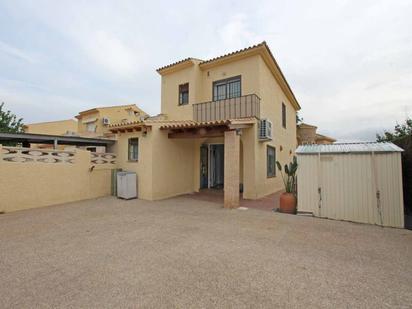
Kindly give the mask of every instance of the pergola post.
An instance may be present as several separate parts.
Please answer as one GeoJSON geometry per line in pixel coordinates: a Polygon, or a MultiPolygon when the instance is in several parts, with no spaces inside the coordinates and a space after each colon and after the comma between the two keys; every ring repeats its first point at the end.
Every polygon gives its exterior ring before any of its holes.
{"type": "Polygon", "coordinates": [[[239,192],[240,170],[240,138],[236,131],[236,130],[224,131],[224,208],[235,208],[239,207],[239,200],[240,196],[239,192]]]}

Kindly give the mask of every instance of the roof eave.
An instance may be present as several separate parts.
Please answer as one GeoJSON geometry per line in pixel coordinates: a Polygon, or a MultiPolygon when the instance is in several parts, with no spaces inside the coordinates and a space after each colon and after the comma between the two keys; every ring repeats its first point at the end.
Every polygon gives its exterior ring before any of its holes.
{"type": "Polygon", "coordinates": [[[264,42],[261,47],[263,55],[262,54],[263,59],[270,69],[272,74],[279,83],[282,89],[285,93],[296,111],[300,110],[301,107],[296,98],[293,92],[282,71],[276,60],[266,43],[264,42]]]}
{"type": "Polygon", "coordinates": [[[160,68],[156,70],[161,76],[165,75],[184,69],[190,67],[194,65],[194,63],[193,59],[185,59],[185,60],[160,68]]]}

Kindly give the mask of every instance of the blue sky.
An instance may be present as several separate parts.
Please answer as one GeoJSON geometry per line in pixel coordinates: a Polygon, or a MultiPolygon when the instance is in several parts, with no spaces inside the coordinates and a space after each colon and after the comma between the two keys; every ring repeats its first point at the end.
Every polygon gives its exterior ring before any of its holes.
{"type": "Polygon", "coordinates": [[[154,69],[189,56],[206,59],[255,44],[266,39],[301,105],[304,121],[318,126],[321,133],[328,134],[343,140],[371,140],[379,132],[412,115],[412,0],[363,1],[166,1],[40,1],[0,0],[0,100],[27,123],[71,118],[79,111],[98,106],[135,103],[150,114],[160,113],[160,78],[154,69]]]}

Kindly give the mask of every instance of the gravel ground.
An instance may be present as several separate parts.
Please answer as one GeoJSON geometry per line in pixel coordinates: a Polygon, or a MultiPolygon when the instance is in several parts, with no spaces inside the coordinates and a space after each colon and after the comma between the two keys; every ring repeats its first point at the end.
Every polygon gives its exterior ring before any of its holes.
{"type": "Polygon", "coordinates": [[[257,210],[227,210],[214,203],[182,197],[156,202],[149,202],[137,200],[124,201],[109,197],[0,215],[0,308],[7,308],[198,308],[272,308],[276,307],[299,308],[410,308],[412,304],[412,231],[274,213],[257,210]]]}

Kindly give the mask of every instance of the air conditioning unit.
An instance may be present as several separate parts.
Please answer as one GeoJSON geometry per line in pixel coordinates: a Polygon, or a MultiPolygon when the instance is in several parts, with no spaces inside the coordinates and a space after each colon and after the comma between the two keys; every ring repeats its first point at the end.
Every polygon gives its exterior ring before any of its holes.
{"type": "Polygon", "coordinates": [[[102,119],[103,125],[109,125],[110,123],[110,119],[106,117],[103,117],[102,119]]]}
{"type": "Polygon", "coordinates": [[[266,119],[262,119],[260,120],[259,133],[259,140],[271,140],[272,138],[272,123],[270,120],[266,119]]]}

